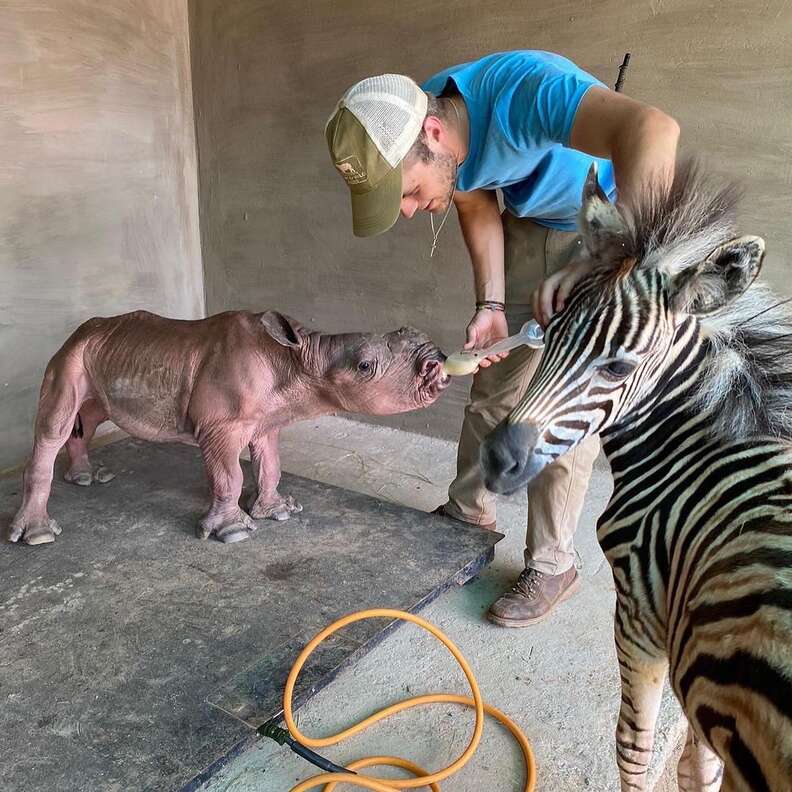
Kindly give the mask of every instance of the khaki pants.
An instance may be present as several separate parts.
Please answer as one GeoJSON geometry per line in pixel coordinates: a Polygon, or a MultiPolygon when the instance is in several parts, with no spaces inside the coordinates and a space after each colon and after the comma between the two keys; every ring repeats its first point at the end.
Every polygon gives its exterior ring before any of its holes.
{"type": "MultiPolygon", "coordinates": [[[[540,361],[541,351],[519,346],[504,360],[478,372],[474,377],[458,447],[457,476],[449,489],[449,501],[445,509],[450,515],[474,524],[487,524],[496,521],[495,496],[484,488],[479,465],[479,451],[482,440],[511,410],[523,396],[540,361]]],[[[549,466],[528,487],[528,513],[525,558],[526,565],[548,575],[562,574],[574,565],[573,535],[581,512],[593,464],[599,449],[599,438],[591,437],[549,466]]],[[[510,334],[516,333],[524,322],[532,318],[531,294],[543,278],[564,266],[578,250],[579,239],[574,233],[552,230],[506,212],[502,215],[505,235],[506,315],[510,334]]]]}

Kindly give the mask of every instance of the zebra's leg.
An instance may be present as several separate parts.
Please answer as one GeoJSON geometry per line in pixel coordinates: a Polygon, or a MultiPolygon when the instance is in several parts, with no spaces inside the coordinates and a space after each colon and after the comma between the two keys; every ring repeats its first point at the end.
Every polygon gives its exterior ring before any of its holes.
{"type": "Polygon", "coordinates": [[[679,792],[717,792],[720,788],[723,771],[723,764],[716,754],[697,737],[691,725],[688,725],[687,737],[685,747],[679,761],[677,775],[679,792]]]}
{"type": "Polygon", "coordinates": [[[660,705],[663,685],[667,671],[666,659],[658,660],[650,659],[628,640],[618,634],[618,618],[616,642],[622,688],[621,703],[616,733],[617,764],[619,769],[622,792],[641,792],[646,789],[646,776],[653,749],[655,725],[660,705]]]}

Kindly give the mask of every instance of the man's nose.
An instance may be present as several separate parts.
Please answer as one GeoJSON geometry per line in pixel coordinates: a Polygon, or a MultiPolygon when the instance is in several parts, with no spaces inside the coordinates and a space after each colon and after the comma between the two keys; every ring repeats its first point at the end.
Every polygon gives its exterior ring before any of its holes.
{"type": "Polygon", "coordinates": [[[403,198],[401,202],[401,214],[406,218],[412,218],[417,210],[418,204],[416,200],[412,198],[403,198]]]}

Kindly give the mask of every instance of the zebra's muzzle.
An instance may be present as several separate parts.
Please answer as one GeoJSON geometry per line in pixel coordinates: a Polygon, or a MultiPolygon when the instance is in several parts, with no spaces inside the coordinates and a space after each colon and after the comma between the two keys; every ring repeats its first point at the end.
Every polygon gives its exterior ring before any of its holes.
{"type": "Polygon", "coordinates": [[[533,453],[539,434],[537,429],[528,423],[518,423],[512,424],[504,420],[485,438],[480,450],[480,461],[485,485],[489,491],[500,494],[510,494],[526,484],[537,475],[545,465],[539,462],[533,453]]]}

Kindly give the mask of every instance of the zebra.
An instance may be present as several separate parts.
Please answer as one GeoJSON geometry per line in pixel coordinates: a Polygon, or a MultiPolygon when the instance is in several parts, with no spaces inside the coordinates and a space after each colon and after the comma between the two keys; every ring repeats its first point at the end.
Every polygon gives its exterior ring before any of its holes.
{"type": "Polygon", "coordinates": [[[612,569],[616,592],[614,628],[622,691],[616,736],[616,752],[622,790],[645,790],[661,694],[666,675],[689,721],[686,741],[676,774],[682,792],[792,791],[792,312],[763,285],[754,282],[763,262],[765,243],[757,236],[735,236],[740,190],[735,184],[719,182],[692,159],[678,165],[670,188],[645,191],[625,206],[612,205],[599,186],[594,167],[587,176],[579,218],[582,257],[589,265],[564,307],[547,325],[544,357],[522,400],[482,443],[481,461],[486,487],[497,493],[512,493],[589,435],[598,432],[614,478],[614,494],[598,522],[597,537],[612,569]]]}

